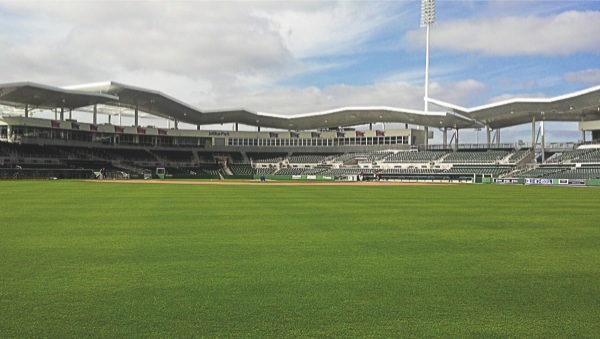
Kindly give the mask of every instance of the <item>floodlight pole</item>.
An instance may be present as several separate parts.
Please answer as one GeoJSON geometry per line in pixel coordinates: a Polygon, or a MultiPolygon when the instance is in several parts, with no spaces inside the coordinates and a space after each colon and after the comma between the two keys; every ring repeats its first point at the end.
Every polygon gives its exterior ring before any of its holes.
{"type": "MultiPolygon", "coordinates": [[[[421,27],[426,27],[426,49],[425,72],[425,77],[424,100],[424,111],[426,115],[429,111],[428,109],[429,89],[429,62],[430,28],[431,24],[434,23],[435,15],[435,0],[422,0],[421,7],[421,21],[420,23],[421,27]]],[[[426,149],[428,145],[428,130],[427,126],[424,126],[425,136],[424,143],[426,149]]]]}
{"type": "Polygon", "coordinates": [[[426,26],[426,50],[425,69],[424,102],[424,109],[425,113],[428,113],[429,83],[429,56],[430,26],[428,23],[426,26]]]}

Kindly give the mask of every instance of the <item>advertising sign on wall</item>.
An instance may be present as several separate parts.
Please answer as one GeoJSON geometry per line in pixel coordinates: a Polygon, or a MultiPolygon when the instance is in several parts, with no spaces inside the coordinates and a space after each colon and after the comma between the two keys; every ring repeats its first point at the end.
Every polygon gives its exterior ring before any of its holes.
{"type": "Polygon", "coordinates": [[[584,185],[586,184],[586,180],[584,179],[559,179],[558,183],[561,185],[584,185]]]}
{"type": "Polygon", "coordinates": [[[552,179],[538,178],[526,178],[525,180],[525,184],[528,185],[551,185],[553,184],[553,180],[552,179]]]}
{"type": "Polygon", "coordinates": [[[518,179],[510,178],[506,178],[502,179],[496,178],[498,179],[494,179],[494,183],[501,184],[519,184],[519,180],[518,179]]]}

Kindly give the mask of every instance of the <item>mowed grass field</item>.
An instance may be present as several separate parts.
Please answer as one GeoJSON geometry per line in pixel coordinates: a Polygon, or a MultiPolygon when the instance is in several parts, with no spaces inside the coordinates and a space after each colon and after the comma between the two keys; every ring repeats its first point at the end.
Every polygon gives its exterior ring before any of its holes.
{"type": "Polygon", "coordinates": [[[267,184],[246,186],[121,184],[58,181],[0,182],[0,337],[436,337],[599,337],[600,329],[600,189],[583,188],[484,185],[422,186],[276,186],[267,184]]]}

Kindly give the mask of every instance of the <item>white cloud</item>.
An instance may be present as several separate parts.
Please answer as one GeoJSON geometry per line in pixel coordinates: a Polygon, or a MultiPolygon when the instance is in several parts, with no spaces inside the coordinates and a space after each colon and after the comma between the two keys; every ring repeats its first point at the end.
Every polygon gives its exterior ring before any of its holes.
{"type": "Polygon", "coordinates": [[[548,97],[542,93],[504,93],[506,94],[501,94],[488,99],[486,103],[495,103],[509,100],[519,98],[543,98],[548,97]]]}
{"type": "Polygon", "coordinates": [[[197,79],[228,83],[236,80],[237,76],[257,73],[268,74],[276,78],[294,61],[277,33],[271,29],[266,19],[257,18],[253,13],[256,3],[201,2],[30,2],[5,2],[1,6],[16,14],[13,29],[23,33],[21,39],[10,39],[9,32],[0,31],[0,40],[11,47],[6,56],[20,72],[10,72],[29,78],[34,74],[55,84],[64,82],[63,77],[70,79],[80,78],[79,82],[90,82],[89,75],[101,74],[113,77],[120,71],[157,71],[197,79]],[[31,34],[29,27],[33,23],[38,27],[46,27],[45,33],[38,36],[31,34]]]}
{"type": "MultiPolygon", "coordinates": [[[[361,86],[356,86],[340,84],[325,87],[321,89],[316,87],[292,88],[276,88],[250,94],[238,93],[231,95],[221,95],[213,102],[217,103],[206,108],[214,109],[234,107],[243,107],[263,112],[282,114],[292,114],[307,113],[349,106],[386,106],[411,109],[422,110],[424,106],[423,97],[424,91],[422,87],[403,82],[383,82],[361,86]]],[[[452,102],[470,102],[479,95],[481,91],[485,89],[485,85],[473,80],[466,80],[453,83],[430,83],[430,96],[452,102]]],[[[431,111],[440,110],[432,108],[431,111]]]]}
{"type": "Polygon", "coordinates": [[[450,83],[439,83],[435,82],[430,84],[429,96],[433,98],[448,102],[454,103],[465,106],[470,106],[473,101],[478,99],[482,91],[486,89],[486,85],[478,81],[471,79],[450,83]]]}
{"type": "MultiPolygon", "coordinates": [[[[490,55],[510,56],[517,55],[570,55],[581,52],[588,52],[600,54],[600,37],[597,33],[600,29],[600,12],[596,11],[581,12],[575,11],[570,11],[559,14],[543,17],[530,16],[524,17],[512,17],[494,18],[490,20],[482,19],[447,21],[432,27],[431,46],[461,52],[475,52],[490,55]]],[[[404,38],[408,46],[424,46],[423,38],[424,30],[414,30],[407,33],[404,38]]]]}
{"type": "Polygon", "coordinates": [[[293,9],[274,12],[260,12],[259,16],[267,18],[273,28],[278,31],[286,47],[292,52],[294,56],[301,59],[316,56],[355,53],[357,49],[376,33],[397,17],[401,12],[389,10],[391,3],[383,2],[342,1],[338,2],[330,2],[324,6],[315,6],[314,8],[298,10],[293,9]]]}
{"type": "Polygon", "coordinates": [[[6,82],[27,80],[58,85],[68,85],[109,79],[123,81],[133,78],[138,86],[143,80],[141,74],[153,75],[146,84],[156,83],[160,74],[165,75],[165,83],[176,77],[186,83],[210,83],[212,90],[232,93],[261,91],[295,75],[348,67],[352,60],[300,61],[301,57],[330,56],[336,53],[353,53],[400,13],[390,13],[389,8],[400,6],[387,2],[336,2],[324,1],[296,2],[140,1],[6,1],[0,3],[0,10],[10,13],[10,30],[18,32],[18,38],[5,28],[0,30],[0,42],[3,46],[5,63],[0,68],[6,82]]]}
{"type": "Polygon", "coordinates": [[[569,72],[565,74],[564,79],[566,82],[573,83],[582,83],[588,85],[600,85],[600,69],[586,69],[586,70],[574,72],[569,72]]]}

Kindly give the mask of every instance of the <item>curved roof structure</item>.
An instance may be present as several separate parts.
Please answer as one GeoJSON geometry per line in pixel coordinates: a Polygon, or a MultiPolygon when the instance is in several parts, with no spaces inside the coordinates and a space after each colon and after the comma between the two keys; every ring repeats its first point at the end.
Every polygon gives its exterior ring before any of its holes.
{"type": "Polygon", "coordinates": [[[468,118],[445,112],[435,112],[425,113],[421,111],[388,107],[346,107],[327,111],[304,114],[290,116],[256,112],[244,108],[219,110],[200,110],[160,92],[114,82],[103,82],[90,84],[66,87],[68,89],[89,92],[110,94],[118,97],[118,101],[107,103],[107,104],[139,110],[157,116],[197,125],[205,125],[227,123],[238,123],[251,126],[257,126],[288,130],[305,130],[343,126],[351,126],[379,122],[387,122],[406,123],[433,127],[456,126],[463,128],[477,127],[477,123],[468,118]]]}
{"type": "Polygon", "coordinates": [[[600,120],[600,85],[580,91],[551,98],[517,98],[467,109],[459,106],[432,99],[428,101],[449,111],[470,118],[494,129],[514,126],[531,122],[534,116],[537,120],[554,121],[581,121],[600,120]]]}
{"type": "Polygon", "coordinates": [[[245,109],[201,110],[158,91],[112,82],[105,82],[59,88],[27,82],[0,85],[0,103],[16,107],[45,108],[45,109],[62,108],[74,109],[99,104],[130,109],[156,116],[196,125],[206,125],[226,123],[235,123],[286,130],[306,130],[359,125],[378,122],[393,123],[404,123],[439,128],[479,128],[487,126],[493,129],[519,125],[530,122],[534,116],[539,120],[554,121],[577,121],[600,120],[600,86],[553,98],[519,98],[472,108],[466,108],[430,98],[429,102],[442,107],[445,111],[431,112],[381,106],[359,107],[347,107],[319,112],[289,116],[256,112],[245,109]]]}
{"type": "Polygon", "coordinates": [[[103,104],[120,99],[112,95],[82,91],[72,90],[27,82],[9,84],[0,85],[0,103],[10,106],[17,107],[25,107],[25,105],[32,109],[38,108],[47,109],[61,108],[75,109],[96,104],[103,104]]]}

